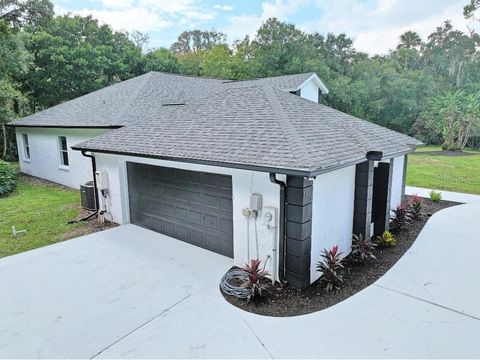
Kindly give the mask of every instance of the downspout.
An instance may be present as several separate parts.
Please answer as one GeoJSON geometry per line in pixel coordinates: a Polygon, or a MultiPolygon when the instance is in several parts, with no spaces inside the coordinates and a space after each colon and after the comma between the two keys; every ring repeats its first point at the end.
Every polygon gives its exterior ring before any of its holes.
{"type": "Polygon", "coordinates": [[[270,182],[280,185],[280,204],[279,227],[279,279],[282,284],[286,284],[285,274],[286,270],[285,266],[286,256],[286,219],[285,215],[286,209],[285,194],[286,186],[285,182],[277,179],[275,173],[270,173],[270,182]]]}
{"type": "Polygon", "coordinates": [[[87,157],[91,159],[94,189],[94,193],[96,209],[93,213],[90,214],[85,217],[78,220],[74,220],[67,222],[70,224],[88,220],[99,213],[99,202],[97,185],[96,178],[96,160],[94,156],[92,155],[86,154],[86,150],[82,150],[81,152],[83,156],[87,157]]]}

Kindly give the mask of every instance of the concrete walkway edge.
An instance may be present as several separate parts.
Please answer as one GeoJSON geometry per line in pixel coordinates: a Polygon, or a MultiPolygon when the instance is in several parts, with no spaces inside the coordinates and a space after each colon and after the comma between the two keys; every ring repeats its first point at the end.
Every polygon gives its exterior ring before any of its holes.
{"type": "Polygon", "coordinates": [[[444,200],[462,203],[471,203],[480,202],[480,195],[456,192],[447,191],[443,190],[431,189],[410,186],[406,186],[405,191],[406,195],[418,195],[422,197],[429,198],[429,194],[431,190],[434,190],[438,192],[441,192],[442,196],[442,200],[444,200]]]}

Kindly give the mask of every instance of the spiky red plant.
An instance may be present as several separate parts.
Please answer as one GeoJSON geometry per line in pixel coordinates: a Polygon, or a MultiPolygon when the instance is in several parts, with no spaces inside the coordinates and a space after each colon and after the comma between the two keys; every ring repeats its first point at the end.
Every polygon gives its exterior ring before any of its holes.
{"type": "Polygon", "coordinates": [[[391,209],[395,215],[390,218],[391,222],[390,227],[391,225],[391,229],[397,231],[411,224],[411,215],[409,210],[405,204],[400,204],[395,209],[391,209]]]}
{"type": "Polygon", "coordinates": [[[420,196],[416,195],[413,195],[409,197],[408,203],[409,209],[411,216],[414,220],[418,220],[421,218],[421,214],[423,202],[423,200],[420,196]]]}
{"type": "Polygon", "coordinates": [[[248,280],[242,285],[250,290],[250,294],[246,301],[260,297],[262,294],[263,287],[260,281],[265,278],[268,274],[268,272],[261,268],[261,261],[258,259],[251,259],[249,263],[245,264],[243,269],[248,275],[248,280]]]}
{"type": "Polygon", "coordinates": [[[341,258],[342,253],[338,251],[338,244],[329,250],[325,249],[323,250],[321,255],[322,259],[317,265],[317,271],[322,272],[322,277],[321,275],[320,281],[326,283],[326,290],[329,291],[339,287],[338,285],[343,281],[341,275],[337,272],[344,267],[342,263],[343,261],[342,256],[341,258]]]}

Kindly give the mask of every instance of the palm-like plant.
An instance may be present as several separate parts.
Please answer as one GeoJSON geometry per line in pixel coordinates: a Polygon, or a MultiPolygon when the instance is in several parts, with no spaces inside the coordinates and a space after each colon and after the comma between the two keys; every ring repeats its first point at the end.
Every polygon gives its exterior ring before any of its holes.
{"type": "Polygon", "coordinates": [[[437,113],[441,121],[444,141],[442,145],[442,149],[447,150],[458,150],[456,143],[456,137],[459,126],[459,120],[461,116],[460,100],[464,95],[464,90],[458,90],[454,93],[448,93],[442,96],[436,97],[433,102],[433,109],[435,113],[437,113]]]}
{"type": "Polygon", "coordinates": [[[457,143],[461,151],[464,149],[469,139],[471,129],[478,126],[480,123],[480,91],[475,94],[469,94],[463,97],[461,102],[462,114],[463,115],[461,119],[459,129],[457,143]]]}
{"type": "Polygon", "coordinates": [[[415,48],[421,45],[422,43],[421,39],[418,33],[417,33],[413,31],[408,31],[406,32],[400,36],[400,42],[397,48],[415,48]]]}

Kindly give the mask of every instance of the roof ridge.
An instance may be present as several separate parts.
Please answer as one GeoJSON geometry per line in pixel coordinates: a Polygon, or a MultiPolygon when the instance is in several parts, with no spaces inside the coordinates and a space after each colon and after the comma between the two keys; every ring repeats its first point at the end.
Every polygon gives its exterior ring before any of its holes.
{"type": "Polygon", "coordinates": [[[127,111],[138,97],[145,86],[147,82],[147,80],[151,78],[153,72],[149,72],[145,74],[142,74],[146,76],[145,77],[141,83],[138,88],[130,98],[130,101],[126,102],[124,106],[119,110],[119,114],[117,120],[120,123],[125,116],[127,112],[127,111]]]}
{"type": "MultiPolygon", "coordinates": [[[[335,108],[327,106],[323,104],[318,104],[327,108],[331,111],[338,112],[346,115],[352,118],[362,124],[368,124],[368,126],[372,126],[377,127],[390,132],[394,132],[410,138],[410,136],[403,134],[384,126],[379,125],[373,122],[362,119],[350,114],[344,112],[335,108]]],[[[361,142],[360,142],[356,136],[352,133],[353,126],[345,126],[348,125],[344,122],[338,124],[350,135],[351,135],[354,140],[362,146],[366,146],[361,142]]],[[[366,130],[355,126],[355,130],[361,132],[365,134],[370,134],[366,130]]],[[[398,145],[403,146],[403,144],[395,139],[396,140],[389,140],[392,141],[398,145]]]]}
{"type": "Polygon", "coordinates": [[[219,82],[228,81],[230,80],[228,79],[224,79],[206,76],[202,76],[188,75],[184,74],[167,72],[161,71],[150,71],[144,74],[160,74],[172,76],[189,78],[193,79],[197,79],[214,80],[219,82]]]}
{"type": "Polygon", "coordinates": [[[273,87],[267,85],[263,85],[262,87],[266,95],[269,102],[273,104],[272,109],[279,121],[283,133],[288,142],[288,145],[292,152],[296,160],[305,161],[308,163],[311,161],[310,153],[307,148],[303,143],[300,138],[298,132],[295,127],[291,125],[290,119],[284,113],[282,104],[279,100],[274,91],[273,87]],[[293,138],[296,144],[292,147],[291,140],[293,138]],[[283,111],[278,111],[281,109],[283,111]]]}

